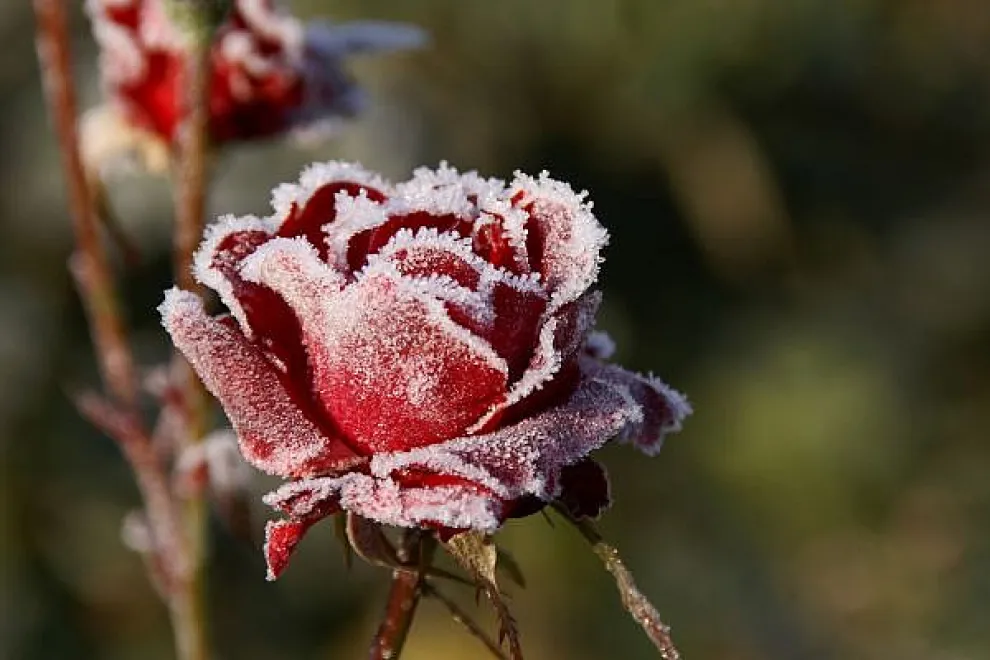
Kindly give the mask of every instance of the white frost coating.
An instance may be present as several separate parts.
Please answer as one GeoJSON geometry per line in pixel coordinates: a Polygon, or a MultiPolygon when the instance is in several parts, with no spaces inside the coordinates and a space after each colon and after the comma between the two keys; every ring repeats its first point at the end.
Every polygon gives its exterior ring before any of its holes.
{"type": "Polygon", "coordinates": [[[616,348],[616,344],[612,337],[606,332],[602,331],[596,331],[589,334],[586,341],[585,346],[586,351],[593,357],[600,360],[608,360],[614,355],[616,348]]]}
{"type": "Polygon", "coordinates": [[[341,269],[349,269],[347,257],[350,241],[359,233],[385,224],[388,220],[388,216],[383,205],[369,198],[363,189],[357,196],[350,195],[345,191],[338,192],[335,197],[336,216],[333,221],[323,226],[329,259],[332,264],[341,269]]]}
{"type": "Polygon", "coordinates": [[[662,448],[663,442],[667,435],[680,432],[683,427],[683,421],[693,413],[693,409],[686,395],[671,387],[661,380],[651,375],[645,379],[649,384],[665,398],[671,414],[669,419],[661,427],[659,438],[654,443],[636,443],[637,448],[648,456],[656,456],[662,448]]]}
{"type": "Polygon", "coordinates": [[[273,41],[280,42],[293,59],[301,57],[304,30],[301,22],[286,14],[276,10],[265,0],[237,0],[237,8],[251,30],[273,41]]]}
{"type": "Polygon", "coordinates": [[[174,343],[196,370],[208,390],[221,402],[239,438],[242,453],[249,462],[266,472],[283,476],[304,476],[314,469],[326,469],[318,462],[330,453],[336,440],[328,437],[306,417],[281,381],[278,374],[257,348],[238,331],[207,315],[197,295],[174,288],[167,292],[159,308],[164,326],[172,337],[174,343]]]}
{"type": "Polygon", "coordinates": [[[541,268],[547,286],[553,292],[550,308],[551,312],[578,298],[596,281],[603,258],[601,252],[608,242],[608,233],[592,214],[592,203],[586,200],[587,192],[575,193],[568,184],[553,180],[545,170],[537,180],[518,171],[510,187],[510,197],[522,192],[518,207],[533,204],[531,218],[540,225],[545,236],[545,251],[541,268]]]}
{"type": "Polygon", "coordinates": [[[250,339],[254,336],[246,315],[234,294],[232,284],[213,264],[219,245],[232,234],[244,232],[261,232],[272,235],[277,227],[272,220],[249,215],[240,217],[226,214],[205,229],[203,241],[194,256],[193,263],[193,275],[199,283],[214,290],[237,321],[245,335],[250,339]]]}
{"type": "Polygon", "coordinates": [[[101,48],[100,59],[100,68],[104,84],[124,84],[141,78],[147,70],[147,66],[144,54],[131,32],[108,17],[107,7],[122,8],[132,5],[130,1],[102,0],[86,0],[85,9],[92,23],[94,36],[101,48]]]}
{"type": "Polygon", "coordinates": [[[278,237],[262,245],[242,262],[240,273],[245,280],[266,286],[277,293],[293,309],[300,320],[322,314],[322,306],[333,296],[343,289],[346,282],[345,276],[328,267],[320,258],[314,247],[302,237],[292,238],[278,237]]]}
{"type": "Polygon", "coordinates": [[[283,220],[288,216],[294,204],[302,209],[316,191],[331,183],[349,182],[375,189],[388,196],[391,190],[391,184],[377,174],[367,170],[357,163],[341,161],[329,161],[309,165],[303,171],[297,184],[281,184],[273,190],[271,202],[275,215],[283,220]]]}
{"type": "Polygon", "coordinates": [[[507,501],[529,494],[548,500],[557,495],[560,469],[580,460],[630,425],[641,422],[643,413],[640,406],[620,384],[589,378],[579,388],[567,403],[488,434],[465,437],[401,453],[379,454],[372,458],[371,469],[373,475],[383,478],[405,469],[414,468],[426,469],[438,474],[462,477],[483,485],[507,501]]]}
{"type": "Polygon", "coordinates": [[[351,512],[386,524],[404,527],[413,527],[428,523],[439,524],[447,527],[494,531],[498,527],[501,504],[490,496],[465,487],[447,486],[404,488],[390,478],[381,479],[358,473],[352,473],[337,477],[313,478],[287,484],[265,496],[265,503],[296,519],[310,520],[326,502],[338,502],[341,507],[351,512]]]}
{"type": "Polygon", "coordinates": [[[415,178],[409,181],[395,185],[395,194],[387,200],[386,204],[389,215],[402,215],[418,212],[423,212],[438,216],[451,215],[467,219],[471,217],[475,208],[462,187],[458,186],[446,186],[436,187],[415,178]]]}
{"type": "Polygon", "coordinates": [[[471,239],[461,237],[453,232],[439,232],[436,228],[420,228],[415,233],[410,230],[399,230],[377,254],[383,258],[390,258],[403,251],[426,250],[430,249],[451,253],[475,270],[479,276],[478,290],[490,300],[496,284],[503,284],[517,291],[546,297],[546,293],[540,282],[539,273],[517,275],[503,268],[495,266],[473,252],[471,239]]]}
{"type": "Polygon", "coordinates": [[[176,464],[175,470],[178,475],[189,475],[201,467],[206,467],[211,488],[216,492],[222,494],[231,494],[245,489],[251,478],[250,468],[239,452],[236,433],[230,429],[220,429],[210,433],[199,442],[188,446],[182,451],[176,464]]]}

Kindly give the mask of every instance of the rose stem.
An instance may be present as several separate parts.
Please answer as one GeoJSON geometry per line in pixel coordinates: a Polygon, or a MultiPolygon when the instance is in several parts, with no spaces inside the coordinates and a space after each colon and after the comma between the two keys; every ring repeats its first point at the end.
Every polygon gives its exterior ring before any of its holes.
{"type": "Polygon", "coordinates": [[[633,619],[641,626],[664,660],[679,660],[681,657],[670,636],[670,629],[661,619],[657,610],[636,586],[633,576],[622,560],[616,548],[607,543],[589,521],[576,518],[563,506],[558,503],[553,505],[560,515],[571,523],[592,547],[593,552],[600,558],[607,571],[613,575],[624,606],[633,619]]]}
{"type": "MultiPolygon", "coordinates": [[[[83,414],[91,418],[116,419],[114,424],[103,423],[104,430],[119,443],[135,475],[156,544],[155,550],[168,572],[170,605],[174,599],[172,579],[185,561],[172,500],[165,469],[141,424],[134,365],[106,252],[100,239],[93,201],[80,155],[76,125],[77,110],[73,83],[67,18],[62,0],[33,0],[37,29],[37,48],[46,99],[58,139],[68,190],[76,250],[69,264],[84,304],[103,379],[115,402],[104,404],[99,396],[77,401],[83,414]]],[[[180,626],[173,613],[173,624],[178,641],[180,626]]]]}
{"type": "Polygon", "coordinates": [[[464,627],[467,632],[482,642],[493,656],[502,660],[508,660],[508,656],[503,651],[459,605],[436,587],[428,580],[423,580],[422,589],[425,596],[433,598],[440,602],[450,613],[454,621],[464,627]]]}
{"type": "MultiPolygon", "coordinates": [[[[188,112],[180,131],[175,182],[176,212],[173,246],[173,265],[175,282],[183,289],[197,291],[201,289],[192,275],[193,256],[202,238],[205,221],[205,206],[210,180],[209,153],[209,115],[208,98],[210,87],[209,57],[213,34],[212,23],[202,10],[190,32],[192,47],[188,63],[185,106],[188,112]]],[[[181,628],[184,632],[182,657],[192,660],[200,660],[208,656],[206,609],[206,563],[208,516],[205,488],[203,484],[188,494],[184,507],[185,527],[189,545],[190,563],[180,601],[176,603],[176,614],[182,621],[181,628]]],[[[209,413],[208,397],[194,371],[180,356],[176,355],[174,365],[185,403],[186,417],[185,449],[200,442],[206,433],[209,413]]]]}
{"type": "Polygon", "coordinates": [[[399,559],[405,564],[420,566],[418,571],[394,570],[384,615],[369,652],[369,660],[394,660],[399,658],[424,589],[425,574],[432,560],[434,540],[419,530],[412,529],[404,531],[397,550],[399,559]]]}
{"type": "Polygon", "coordinates": [[[71,73],[71,57],[66,15],[62,0],[34,0],[37,25],[36,45],[47,102],[59,143],[63,171],[67,185],[76,249],[70,260],[70,268],[85,306],[92,338],[105,384],[116,400],[130,408],[137,404],[137,391],[133,362],[107,255],[99,235],[99,227],[78,145],[76,98],[71,73]]]}

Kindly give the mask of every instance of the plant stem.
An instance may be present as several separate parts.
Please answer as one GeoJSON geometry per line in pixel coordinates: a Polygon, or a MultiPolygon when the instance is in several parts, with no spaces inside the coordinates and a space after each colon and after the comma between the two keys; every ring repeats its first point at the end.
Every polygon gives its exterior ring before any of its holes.
{"type": "Polygon", "coordinates": [[[418,530],[412,529],[404,532],[397,551],[400,560],[409,565],[419,566],[419,571],[393,570],[390,589],[383,618],[369,652],[369,660],[394,660],[399,658],[423,592],[426,570],[431,563],[434,546],[432,538],[418,530]]]}
{"type": "Polygon", "coordinates": [[[463,626],[467,632],[479,640],[493,656],[502,660],[508,660],[508,656],[504,653],[498,644],[488,636],[480,626],[454,601],[432,584],[429,580],[425,580],[422,585],[424,595],[436,599],[448,610],[455,622],[463,626]]]}
{"type": "MultiPolygon", "coordinates": [[[[194,254],[202,238],[205,221],[205,206],[210,181],[209,146],[209,109],[208,104],[211,75],[209,61],[212,30],[196,30],[191,40],[192,46],[187,65],[187,94],[184,105],[187,111],[180,134],[175,182],[176,212],[173,246],[173,266],[175,282],[183,289],[197,291],[201,289],[193,277],[192,269],[194,254]]],[[[206,565],[208,514],[205,486],[189,492],[184,507],[184,524],[190,561],[179,596],[173,603],[173,616],[183,624],[177,627],[177,641],[182,659],[201,660],[209,656],[206,614],[206,565]]],[[[185,360],[176,354],[174,367],[185,404],[185,449],[201,441],[208,429],[209,399],[197,376],[185,360]]]]}
{"type": "Polygon", "coordinates": [[[580,534],[591,544],[593,552],[600,558],[607,571],[613,575],[624,607],[635,621],[641,626],[664,660],[680,660],[681,657],[670,636],[670,629],[661,619],[657,610],[636,585],[633,576],[622,560],[616,548],[607,543],[590,522],[584,519],[575,518],[564,506],[555,503],[554,508],[577,529],[580,534]]]}
{"type": "Polygon", "coordinates": [[[70,268],[84,304],[103,379],[108,389],[119,402],[132,409],[137,405],[137,391],[134,366],[106,251],[99,235],[99,226],[79,149],[77,129],[77,108],[72,78],[70,44],[65,9],[62,0],[34,0],[37,28],[36,45],[47,102],[59,144],[68,192],[76,250],[70,261],[70,268]]]}

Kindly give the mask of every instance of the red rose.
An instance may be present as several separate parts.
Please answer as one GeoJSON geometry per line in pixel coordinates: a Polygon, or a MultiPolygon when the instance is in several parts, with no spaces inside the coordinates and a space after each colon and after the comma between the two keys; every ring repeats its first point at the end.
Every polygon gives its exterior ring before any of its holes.
{"type": "MultiPolygon", "coordinates": [[[[229,16],[216,33],[211,52],[212,79],[209,100],[211,138],[219,142],[267,137],[358,111],[363,97],[341,68],[341,59],[350,52],[410,47],[419,43],[423,34],[409,26],[369,23],[305,26],[295,19],[276,11],[272,0],[236,0],[229,16]]],[[[105,90],[117,112],[130,124],[172,143],[182,120],[186,65],[190,49],[184,33],[170,21],[163,0],[87,0],[87,6],[101,50],[100,70],[105,90]]]]}
{"type": "Polygon", "coordinates": [[[618,435],[650,454],[658,450],[665,433],[677,430],[690,410],[684,398],[655,379],[644,378],[605,363],[611,342],[591,330],[600,298],[594,286],[607,236],[582,196],[544,174],[537,180],[519,173],[510,185],[447,168],[418,170],[411,181],[393,186],[355,165],[331,162],[307,168],[298,184],[276,188],[271,218],[226,218],[213,227],[198,254],[196,274],[231,309],[230,317],[210,317],[195,294],[172,289],[161,307],[166,329],[229,415],[246,458],[258,468],[293,480],[265,499],[289,518],[269,524],[267,552],[271,576],[277,576],[302,534],[317,520],[344,509],[387,524],[492,531],[510,516],[526,515],[556,497],[580,515],[596,515],[609,504],[605,471],[587,455],[618,435]]]}

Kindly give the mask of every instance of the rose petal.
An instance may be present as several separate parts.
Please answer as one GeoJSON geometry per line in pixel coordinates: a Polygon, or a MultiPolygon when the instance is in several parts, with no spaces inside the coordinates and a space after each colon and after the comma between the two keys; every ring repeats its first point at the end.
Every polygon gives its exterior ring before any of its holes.
{"type": "Polygon", "coordinates": [[[345,443],[329,434],[304,413],[307,406],[287,388],[281,374],[270,365],[258,348],[246,340],[232,324],[217,320],[205,314],[198,296],[172,288],[160,307],[164,325],[177,347],[191,363],[209,390],[220,400],[238,436],[242,452],[247,460],[264,471],[285,476],[298,476],[338,471],[361,461],[345,443]]]}
{"type": "Polygon", "coordinates": [[[654,377],[645,377],[614,365],[601,363],[591,358],[584,358],[581,362],[583,370],[597,378],[610,382],[627,389],[643,411],[642,419],[623,430],[622,437],[648,456],[656,455],[660,450],[667,435],[681,430],[684,419],[692,413],[692,408],[685,396],[654,377]]]}
{"type": "Polygon", "coordinates": [[[371,461],[371,473],[382,478],[408,470],[419,470],[465,478],[487,488],[506,502],[530,495],[549,501],[559,492],[561,469],[575,463],[628,427],[642,421],[642,410],[621,384],[594,379],[585,379],[567,403],[488,434],[466,437],[401,453],[377,454],[371,461]]]}
{"type": "Polygon", "coordinates": [[[507,368],[504,361],[488,345],[451,321],[441,303],[421,294],[414,284],[386,272],[369,272],[333,298],[311,296],[304,285],[307,278],[275,268],[254,267],[248,274],[281,295],[299,315],[317,390],[325,409],[351,441],[369,452],[393,451],[435,442],[459,435],[505,393],[507,368]]]}
{"type": "Polygon", "coordinates": [[[540,273],[547,288],[552,292],[551,310],[557,309],[579,298],[596,281],[602,259],[600,252],[608,242],[608,234],[591,212],[591,204],[585,201],[586,193],[576,194],[567,184],[553,180],[543,171],[538,180],[518,172],[510,188],[513,204],[529,213],[529,221],[526,226],[528,255],[532,269],[540,273]]]}
{"type": "Polygon", "coordinates": [[[339,503],[340,507],[355,514],[386,524],[404,527],[430,526],[457,529],[477,529],[493,531],[498,527],[502,518],[502,501],[480,486],[468,483],[410,486],[404,486],[389,477],[383,479],[360,473],[352,473],[335,478],[316,478],[284,486],[266,497],[266,502],[286,511],[285,502],[292,501],[301,488],[319,494],[314,501],[339,503]]]}
{"type": "Polygon", "coordinates": [[[284,571],[293,553],[305,534],[316,521],[269,521],[266,526],[264,553],[266,559],[267,569],[266,580],[275,581],[284,571]]]}

